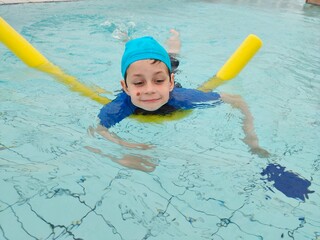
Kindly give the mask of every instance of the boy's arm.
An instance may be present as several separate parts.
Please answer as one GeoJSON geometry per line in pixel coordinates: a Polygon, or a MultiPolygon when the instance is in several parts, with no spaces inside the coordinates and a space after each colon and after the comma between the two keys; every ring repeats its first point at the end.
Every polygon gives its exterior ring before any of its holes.
{"type": "Polygon", "coordinates": [[[248,106],[244,100],[240,95],[232,95],[224,93],[221,93],[221,98],[223,101],[232,105],[232,107],[238,108],[242,113],[244,115],[243,122],[243,129],[245,134],[245,138],[242,140],[251,148],[251,152],[256,154],[261,157],[269,157],[269,152],[259,146],[259,141],[254,129],[253,117],[250,111],[248,106]]]}
{"type": "Polygon", "coordinates": [[[145,144],[131,143],[127,142],[119,137],[115,133],[110,133],[108,129],[121,121],[125,118],[129,116],[134,112],[135,108],[132,103],[130,99],[126,93],[122,92],[123,93],[118,94],[116,98],[111,102],[105,105],[100,111],[99,116],[100,122],[96,128],[90,127],[88,130],[93,136],[95,132],[97,133],[106,139],[113,142],[126,147],[132,148],[147,149],[151,148],[151,146],[145,144]]]}
{"type": "Polygon", "coordinates": [[[133,155],[127,154],[119,158],[114,156],[110,154],[103,153],[100,149],[87,146],[83,147],[87,149],[87,150],[112,160],[112,161],[121,165],[125,167],[142,171],[146,172],[150,172],[154,171],[157,165],[151,157],[143,155],[133,155]]]}
{"type": "Polygon", "coordinates": [[[149,149],[153,147],[151,145],[136,143],[131,143],[124,140],[120,138],[120,137],[113,133],[110,133],[108,129],[100,124],[98,124],[98,125],[95,129],[92,127],[89,128],[89,131],[93,136],[95,131],[97,133],[106,139],[117,144],[130,148],[145,149],[149,149]]]}

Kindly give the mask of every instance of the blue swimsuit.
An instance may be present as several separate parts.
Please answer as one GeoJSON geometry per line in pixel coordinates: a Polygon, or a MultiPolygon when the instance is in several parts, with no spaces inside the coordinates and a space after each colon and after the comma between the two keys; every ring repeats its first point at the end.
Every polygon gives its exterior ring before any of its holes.
{"type": "Polygon", "coordinates": [[[131,99],[126,93],[122,91],[113,101],[105,105],[100,111],[98,116],[100,119],[100,124],[107,128],[111,127],[125,118],[133,114],[139,114],[148,115],[153,114],[160,115],[164,115],[168,114],[177,110],[186,110],[196,108],[215,106],[222,102],[221,98],[219,94],[215,92],[208,92],[206,93],[198,90],[192,89],[181,88],[175,87],[171,93],[170,91],[170,97],[168,102],[158,110],[151,112],[141,109],[132,104],[131,99]]]}

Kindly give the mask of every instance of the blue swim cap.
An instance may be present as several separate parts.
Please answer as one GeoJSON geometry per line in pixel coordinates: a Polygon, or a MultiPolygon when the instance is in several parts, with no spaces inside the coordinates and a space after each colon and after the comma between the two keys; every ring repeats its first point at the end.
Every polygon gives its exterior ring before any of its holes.
{"type": "Polygon", "coordinates": [[[171,64],[169,55],[165,49],[153,38],[149,36],[145,36],[147,37],[143,37],[131,40],[128,42],[126,44],[124,53],[122,57],[121,66],[121,72],[123,77],[125,77],[126,71],[129,66],[133,63],[140,60],[150,59],[154,59],[159,60],[165,64],[168,68],[171,73],[171,64]]]}

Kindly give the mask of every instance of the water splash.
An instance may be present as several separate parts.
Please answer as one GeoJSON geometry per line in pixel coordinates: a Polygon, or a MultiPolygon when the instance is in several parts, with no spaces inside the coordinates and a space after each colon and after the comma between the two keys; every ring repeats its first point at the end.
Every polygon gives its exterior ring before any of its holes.
{"type": "Polygon", "coordinates": [[[121,41],[125,42],[131,39],[135,31],[136,25],[134,22],[130,21],[126,22],[122,22],[120,23],[107,20],[103,23],[100,25],[103,27],[109,32],[112,34],[112,37],[121,41]]]}

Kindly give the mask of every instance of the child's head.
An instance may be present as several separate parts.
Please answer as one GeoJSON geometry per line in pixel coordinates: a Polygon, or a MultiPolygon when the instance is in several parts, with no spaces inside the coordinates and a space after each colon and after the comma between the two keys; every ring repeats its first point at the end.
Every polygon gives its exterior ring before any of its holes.
{"type": "Polygon", "coordinates": [[[126,45],[125,51],[122,58],[121,66],[121,70],[124,80],[120,81],[124,90],[131,98],[132,103],[136,106],[149,111],[155,111],[168,102],[169,98],[169,94],[172,90],[174,86],[174,76],[171,72],[171,65],[170,58],[166,50],[155,40],[151,37],[142,37],[129,41],[126,45]]]}

